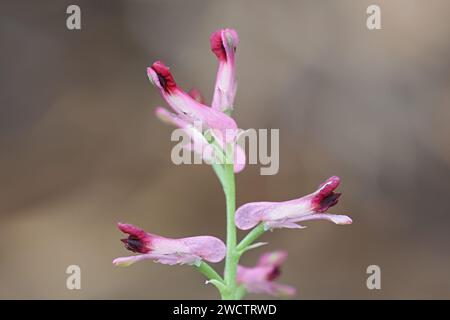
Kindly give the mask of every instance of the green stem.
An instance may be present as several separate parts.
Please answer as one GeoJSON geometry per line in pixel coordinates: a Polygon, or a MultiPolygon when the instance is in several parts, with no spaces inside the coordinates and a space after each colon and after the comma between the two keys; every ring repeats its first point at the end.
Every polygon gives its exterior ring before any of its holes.
{"type": "Polygon", "coordinates": [[[221,181],[222,187],[224,184],[224,170],[220,164],[214,164],[213,162],[212,167],[215,173],[219,179],[220,183],[221,181]]]}
{"type": "Polygon", "coordinates": [[[221,276],[208,264],[206,262],[202,261],[196,268],[209,280],[213,280],[212,279],[222,282],[223,282],[223,280],[221,276]]]}
{"type": "Polygon", "coordinates": [[[236,228],[234,219],[235,217],[235,187],[234,168],[232,164],[226,164],[222,167],[224,168],[223,182],[223,186],[226,199],[227,223],[227,253],[224,274],[224,281],[227,287],[226,291],[223,295],[223,299],[236,299],[236,292],[237,286],[236,279],[239,256],[236,250],[237,238],[236,228]]]}
{"type": "Polygon", "coordinates": [[[237,251],[241,253],[245,251],[246,248],[250,245],[266,231],[263,223],[261,223],[245,236],[245,238],[239,243],[237,247],[237,251]]]}

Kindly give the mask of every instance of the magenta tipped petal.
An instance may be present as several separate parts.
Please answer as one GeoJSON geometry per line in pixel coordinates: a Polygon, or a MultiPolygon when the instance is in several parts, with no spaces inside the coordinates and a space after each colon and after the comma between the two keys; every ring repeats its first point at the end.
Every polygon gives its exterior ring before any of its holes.
{"type": "Polygon", "coordinates": [[[211,262],[219,262],[226,256],[226,246],[220,239],[209,236],[202,236],[174,239],[154,235],[147,233],[141,229],[132,225],[119,223],[118,225],[120,230],[129,234],[128,239],[123,239],[127,249],[142,254],[126,257],[122,257],[118,258],[113,261],[114,265],[128,266],[136,262],[149,259],[160,263],[172,265],[177,264],[196,264],[204,260],[211,262]]]}
{"type": "Polygon", "coordinates": [[[210,39],[211,45],[211,49],[217,57],[219,61],[219,65],[216,78],[213,100],[211,105],[213,109],[219,110],[223,112],[227,112],[233,109],[237,87],[237,83],[235,73],[235,52],[239,39],[236,31],[232,29],[222,29],[213,33],[210,39]]]}
{"type": "Polygon", "coordinates": [[[223,138],[230,137],[225,141],[233,142],[237,133],[237,125],[233,119],[220,111],[210,108],[194,99],[187,93],[177,86],[172,75],[169,70],[170,69],[158,60],[148,70],[148,75],[150,80],[156,87],[160,89],[160,93],[163,98],[168,104],[177,114],[182,119],[186,122],[193,124],[196,122],[200,122],[205,131],[210,130],[219,132],[223,138]]]}
{"type": "Polygon", "coordinates": [[[345,215],[336,215],[325,213],[325,211],[336,204],[338,199],[341,194],[333,192],[339,185],[340,181],[339,177],[333,176],[320,185],[318,189],[313,193],[298,199],[281,202],[256,202],[246,204],[237,209],[235,216],[235,221],[236,225],[239,229],[246,230],[256,226],[258,223],[263,222],[266,229],[285,228],[305,228],[297,223],[312,220],[327,220],[339,225],[352,224],[352,219],[345,215]]]}

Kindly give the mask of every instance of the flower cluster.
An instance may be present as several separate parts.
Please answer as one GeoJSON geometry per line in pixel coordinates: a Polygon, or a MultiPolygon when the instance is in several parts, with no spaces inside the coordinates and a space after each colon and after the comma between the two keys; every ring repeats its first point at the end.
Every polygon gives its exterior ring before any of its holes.
{"type": "Polygon", "coordinates": [[[337,204],[341,194],[335,191],[341,182],[338,176],[331,177],[324,182],[311,194],[292,200],[281,202],[256,202],[245,204],[235,211],[234,174],[243,170],[245,166],[245,152],[237,145],[238,127],[231,115],[233,110],[237,86],[235,64],[236,48],[239,42],[237,32],[231,29],[221,29],[212,34],[210,40],[211,49],[219,63],[212,101],[210,107],[205,104],[203,97],[196,88],[187,92],[178,86],[168,67],[161,61],[154,62],[147,70],[148,77],[170,109],[156,107],[156,115],[162,120],[183,130],[190,139],[190,143],[183,147],[194,152],[212,165],[224,189],[227,201],[227,245],[221,240],[212,236],[198,236],[174,239],[152,234],[130,224],[119,223],[118,228],[128,236],[121,240],[127,249],[136,254],[130,256],[117,258],[112,262],[119,266],[128,266],[140,260],[151,260],[168,265],[185,264],[194,266],[208,278],[208,282],[216,286],[224,299],[240,299],[248,292],[275,295],[293,295],[297,291],[293,287],[275,282],[280,275],[281,265],[287,258],[286,251],[277,251],[263,254],[255,267],[246,267],[238,264],[243,253],[262,244],[253,242],[266,231],[278,228],[305,228],[299,223],[319,219],[328,220],[337,224],[349,224],[353,221],[346,215],[328,214],[327,210],[337,204]],[[222,261],[226,257],[226,264],[223,278],[206,262],[215,263],[222,261]],[[254,229],[238,244],[236,240],[236,227],[243,230],[254,229]],[[229,162],[221,162],[219,157],[225,157],[229,162]]]}

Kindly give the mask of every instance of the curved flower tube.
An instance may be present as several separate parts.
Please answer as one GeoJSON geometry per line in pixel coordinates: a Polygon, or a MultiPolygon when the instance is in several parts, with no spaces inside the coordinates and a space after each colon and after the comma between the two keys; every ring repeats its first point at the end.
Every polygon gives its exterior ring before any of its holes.
{"type": "Polygon", "coordinates": [[[340,177],[334,176],[323,182],[315,192],[301,198],[293,200],[281,202],[255,202],[246,204],[242,206],[236,211],[235,220],[236,226],[240,229],[247,230],[262,222],[266,231],[276,228],[305,228],[297,223],[299,222],[322,219],[331,221],[337,224],[352,224],[351,218],[345,215],[337,215],[325,213],[325,211],[336,204],[341,194],[333,192],[339,185],[340,181],[340,177]]]}
{"type": "Polygon", "coordinates": [[[222,29],[212,33],[210,39],[211,49],[218,59],[219,65],[217,73],[213,99],[211,105],[213,109],[228,113],[232,111],[237,88],[237,84],[235,74],[235,52],[239,39],[236,31],[232,29],[222,29]]]}
{"type": "Polygon", "coordinates": [[[162,97],[177,114],[180,118],[189,123],[200,122],[205,130],[210,130],[216,139],[228,143],[235,142],[238,129],[234,120],[227,115],[219,111],[209,107],[201,103],[178,87],[168,67],[160,61],[156,61],[151,67],[147,68],[147,73],[150,80],[159,90],[162,97]]]}
{"type": "Polygon", "coordinates": [[[129,236],[121,240],[127,249],[138,254],[138,255],[116,258],[112,263],[119,266],[128,266],[138,261],[150,259],[163,264],[173,265],[180,264],[199,265],[202,259],[213,263],[220,262],[225,257],[226,251],[226,246],[220,239],[210,236],[200,236],[176,239],[167,238],[149,233],[131,224],[118,223],[118,228],[129,236]]]}

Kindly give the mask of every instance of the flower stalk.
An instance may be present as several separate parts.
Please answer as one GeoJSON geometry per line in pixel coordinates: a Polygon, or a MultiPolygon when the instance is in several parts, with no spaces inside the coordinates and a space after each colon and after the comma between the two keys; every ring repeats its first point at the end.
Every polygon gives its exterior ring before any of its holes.
{"type": "Polygon", "coordinates": [[[340,178],[336,176],[331,177],[324,182],[312,193],[297,199],[279,202],[254,202],[245,204],[236,209],[236,195],[235,174],[243,170],[246,162],[245,150],[237,143],[239,130],[235,121],[231,116],[233,109],[237,85],[235,67],[235,54],[239,39],[236,31],[232,29],[222,29],[213,33],[210,39],[211,49],[218,59],[219,64],[213,98],[210,106],[206,105],[202,95],[198,90],[192,89],[188,92],[177,85],[168,66],[160,61],[154,62],[147,70],[147,76],[170,108],[156,107],[156,114],[160,119],[182,130],[190,138],[191,142],[183,146],[184,150],[191,151],[211,165],[222,186],[226,202],[226,245],[218,238],[207,235],[179,238],[169,238],[147,232],[136,226],[124,223],[118,223],[118,228],[127,235],[122,241],[127,249],[135,254],[114,259],[113,264],[127,267],[139,261],[149,260],[168,265],[183,264],[192,266],[207,278],[206,282],[216,286],[223,300],[240,300],[248,293],[261,293],[276,296],[290,296],[296,293],[295,288],[275,281],[281,275],[281,266],[288,256],[286,251],[276,251],[263,254],[256,265],[251,267],[239,265],[239,260],[246,251],[260,247],[266,243],[254,242],[267,231],[279,228],[305,228],[301,223],[313,220],[327,220],[339,225],[352,224],[351,218],[345,215],[330,214],[325,211],[336,205],[341,194],[335,191],[340,183],[340,178]],[[226,259],[223,277],[205,261],[216,263],[226,259]],[[238,244],[237,228],[250,231],[238,244]]]}
{"type": "Polygon", "coordinates": [[[222,278],[210,265],[203,261],[196,266],[197,270],[203,274],[208,280],[214,280],[223,283],[223,279],[222,278]]]}
{"type": "Polygon", "coordinates": [[[264,226],[265,225],[261,223],[246,235],[237,246],[236,249],[239,254],[242,255],[254,242],[256,240],[266,231],[264,226]]]}
{"type": "Polygon", "coordinates": [[[236,249],[237,239],[237,233],[235,223],[235,178],[233,169],[233,165],[225,164],[224,169],[223,187],[226,199],[226,227],[227,225],[226,238],[227,252],[225,264],[224,279],[227,289],[223,296],[223,298],[228,300],[236,298],[236,292],[237,285],[236,281],[237,267],[239,259],[239,256],[236,249]]]}

